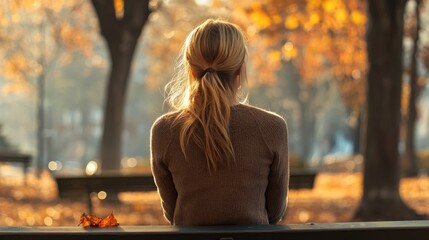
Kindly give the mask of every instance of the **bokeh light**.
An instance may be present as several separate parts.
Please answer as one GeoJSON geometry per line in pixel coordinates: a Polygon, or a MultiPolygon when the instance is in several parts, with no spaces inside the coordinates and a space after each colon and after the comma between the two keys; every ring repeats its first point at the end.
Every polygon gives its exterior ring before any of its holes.
{"type": "Polygon", "coordinates": [[[62,169],[62,163],[58,161],[50,161],[48,164],[48,169],[52,171],[58,171],[62,169]]]}
{"type": "Polygon", "coordinates": [[[51,217],[47,216],[48,217],[45,217],[43,221],[46,226],[52,226],[53,222],[53,219],[51,217]]]}
{"type": "Polygon", "coordinates": [[[98,168],[98,163],[95,161],[90,161],[86,166],[85,173],[88,175],[93,175],[97,172],[98,168]]]}
{"type": "Polygon", "coordinates": [[[99,191],[97,195],[98,199],[102,200],[106,199],[107,195],[108,194],[104,191],[99,191]]]}

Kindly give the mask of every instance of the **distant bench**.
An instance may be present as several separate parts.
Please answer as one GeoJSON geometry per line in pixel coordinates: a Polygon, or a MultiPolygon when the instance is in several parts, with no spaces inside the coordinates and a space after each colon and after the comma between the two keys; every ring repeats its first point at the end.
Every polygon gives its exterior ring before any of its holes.
{"type": "MultiPolygon", "coordinates": [[[[92,192],[106,191],[108,194],[110,190],[111,192],[147,191],[155,191],[157,190],[152,174],[131,174],[109,173],[102,174],[89,176],[83,175],[71,176],[67,175],[63,176],[59,175],[55,177],[58,189],[58,194],[60,198],[86,198],[88,206],[90,212],[92,212],[92,202],[90,196],[92,192]]],[[[317,172],[312,170],[295,170],[291,172],[290,181],[290,189],[313,188],[317,172]]]]}
{"type": "Polygon", "coordinates": [[[311,169],[292,169],[290,175],[289,189],[311,189],[315,186],[314,185],[317,174],[317,170],[311,169]]]}
{"type": "Polygon", "coordinates": [[[15,163],[19,163],[23,164],[23,169],[24,179],[26,179],[27,172],[29,164],[31,163],[31,159],[32,159],[31,155],[15,152],[0,152],[0,162],[15,163]]]}
{"type": "MultiPolygon", "coordinates": [[[[88,239],[95,240],[109,240],[113,239],[128,240],[134,240],[138,239],[149,240],[252,240],[283,240],[306,239],[353,240],[378,240],[382,239],[391,240],[417,240],[428,239],[429,233],[429,220],[420,220],[418,221],[390,221],[368,222],[323,223],[275,225],[225,226],[207,226],[183,227],[155,225],[141,226],[122,226],[110,228],[85,228],[73,226],[61,227],[22,227],[0,226],[0,239],[39,240],[84,240],[88,239]]],[[[118,219],[119,224],[122,219],[118,219]]]]}

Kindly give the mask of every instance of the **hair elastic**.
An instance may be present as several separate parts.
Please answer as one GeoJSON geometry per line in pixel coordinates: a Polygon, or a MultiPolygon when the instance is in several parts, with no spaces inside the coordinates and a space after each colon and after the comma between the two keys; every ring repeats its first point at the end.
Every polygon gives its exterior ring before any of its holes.
{"type": "Polygon", "coordinates": [[[204,70],[204,74],[208,72],[215,72],[217,71],[213,68],[210,67],[204,70]]]}

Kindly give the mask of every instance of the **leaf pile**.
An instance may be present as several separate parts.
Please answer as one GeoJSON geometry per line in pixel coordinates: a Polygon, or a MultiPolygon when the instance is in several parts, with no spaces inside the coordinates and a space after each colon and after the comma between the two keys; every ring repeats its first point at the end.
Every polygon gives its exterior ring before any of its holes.
{"type": "Polygon", "coordinates": [[[108,216],[104,218],[100,218],[94,215],[83,213],[80,218],[80,222],[78,226],[82,225],[84,227],[98,227],[102,228],[109,227],[114,227],[119,225],[119,224],[113,214],[114,213],[109,214],[108,216]]]}

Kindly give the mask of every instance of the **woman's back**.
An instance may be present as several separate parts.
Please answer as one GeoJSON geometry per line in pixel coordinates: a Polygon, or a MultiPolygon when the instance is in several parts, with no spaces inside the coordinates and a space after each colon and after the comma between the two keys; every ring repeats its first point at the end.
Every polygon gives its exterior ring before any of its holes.
{"type": "Polygon", "coordinates": [[[238,104],[231,107],[231,114],[229,128],[230,137],[234,151],[235,157],[233,162],[220,162],[215,170],[210,171],[203,151],[191,140],[186,146],[187,157],[185,158],[179,142],[181,127],[180,121],[176,121],[179,112],[166,114],[158,119],[152,128],[151,149],[156,149],[152,154],[152,167],[161,198],[165,216],[174,225],[213,225],[236,224],[263,224],[276,223],[282,218],[286,208],[289,176],[287,140],[287,126],[283,118],[273,113],[249,105],[238,104]]]}

